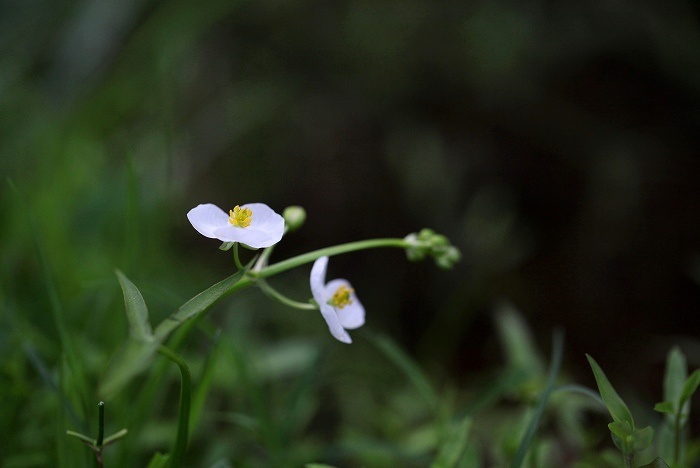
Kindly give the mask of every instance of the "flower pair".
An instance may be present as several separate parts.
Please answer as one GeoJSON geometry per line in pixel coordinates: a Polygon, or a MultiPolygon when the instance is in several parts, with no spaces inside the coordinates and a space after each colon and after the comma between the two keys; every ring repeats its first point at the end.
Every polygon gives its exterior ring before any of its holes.
{"type": "MultiPolygon", "coordinates": [[[[205,237],[218,239],[224,242],[238,242],[253,248],[262,248],[269,247],[279,242],[284,234],[285,226],[285,219],[263,203],[253,203],[236,207],[227,214],[214,204],[201,204],[189,211],[187,217],[194,228],[205,237]]],[[[335,279],[325,284],[325,279],[328,262],[328,256],[317,258],[312,268],[310,278],[310,285],[313,297],[328,325],[331,334],[340,341],[346,343],[352,342],[347,330],[358,328],[364,324],[365,311],[349,282],[343,279],[335,279]]]]}

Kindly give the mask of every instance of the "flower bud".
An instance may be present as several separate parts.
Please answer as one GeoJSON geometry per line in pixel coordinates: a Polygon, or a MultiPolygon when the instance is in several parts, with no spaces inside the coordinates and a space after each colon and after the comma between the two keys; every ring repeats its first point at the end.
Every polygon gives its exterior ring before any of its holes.
{"type": "Polygon", "coordinates": [[[306,217],[306,213],[303,207],[297,206],[288,206],[283,212],[283,219],[284,217],[289,233],[298,229],[304,224],[306,217]]]}

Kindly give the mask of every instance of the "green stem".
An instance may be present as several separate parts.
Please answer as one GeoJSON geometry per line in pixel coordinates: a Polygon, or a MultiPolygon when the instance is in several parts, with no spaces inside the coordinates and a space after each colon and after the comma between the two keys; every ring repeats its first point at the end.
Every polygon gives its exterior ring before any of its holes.
{"type": "Polygon", "coordinates": [[[101,400],[98,404],[98,435],[95,443],[96,447],[101,448],[103,444],[104,436],[104,413],[105,409],[104,407],[105,403],[101,400]]]}
{"type": "Polygon", "coordinates": [[[239,244],[240,243],[236,242],[233,245],[233,251],[234,261],[236,266],[238,270],[242,270],[245,268],[244,267],[240,260],[239,253],[239,244]]]}
{"type": "Polygon", "coordinates": [[[257,272],[257,276],[264,278],[270,277],[304,264],[309,263],[323,256],[331,256],[349,252],[373,248],[388,247],[394,247],[404,249],[411,247],[411,244],[403,239],[397,238],[381,238],[352,242],[316,250],[288,259],[266,267],[257,272]]]}
{"type": "Polygon", "coordinates": [[[305,303],[293,300],[283,295],[272,287],[263,279],[259,279],[257,282],[258,286],[269,296],[283,304],[284,304],[293,308],[305,310],[315,310],[319,307],[313,305],[309,303],[305,303]]]}
{"type": "Polygon", "coordinates": [[[675,416],[675,425],[674,430],[675,434],[674,449],[674,453],[673,457],[674,461],[674,465],[680,464],[681,458],[680,454],[681,452],[681,440],[682,436],[681,421],[681,415],[679,411],[675,416]]]}
{"type": "Polygon", "coordinates": [[[177,354],[166,347],[161,345],[158,349],[159,352],[178,365],[181,373],[181,383],[180,400],[178,420],[178,427],[175,444],[171,454],[169,466],[172,468],[179,468],[183,466],[184,460],[184,456],[187,445],[191,395],[191,376],[189,368],[184,360],[177,354]]]}

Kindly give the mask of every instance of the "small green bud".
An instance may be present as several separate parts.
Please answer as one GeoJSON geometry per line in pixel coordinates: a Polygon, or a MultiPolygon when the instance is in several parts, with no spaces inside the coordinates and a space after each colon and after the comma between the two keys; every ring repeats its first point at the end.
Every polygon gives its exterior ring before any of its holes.
{"type": "Polygon", "coordinates": [[[303,207],[297,206],[288,206],[283,212],[283,217],[289,232],[294,231],[298,229],[304,224],[306,217],[306,213],[303,207]]]}
{"type": "Polygon", "coordinates": [[[417,233],[411,233],[403,239],[410,245],[406,250],[407,257],[411,261],[418,261],[422,260],[427,256],[432,256],[438,266],[443,269],[448,269],[461,259],[461,253],[457,248],[451,245],[447,237],[436,233],[430,229],[426,228],[417,233]]]}

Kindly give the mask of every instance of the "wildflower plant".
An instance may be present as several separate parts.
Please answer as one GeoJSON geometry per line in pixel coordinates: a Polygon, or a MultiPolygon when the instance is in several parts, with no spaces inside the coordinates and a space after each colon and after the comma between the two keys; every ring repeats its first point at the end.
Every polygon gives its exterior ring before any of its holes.
{"type": "MultiPolygon", "coordinates": [[[[333,337],[346,344],[353,342],[347,331],[361,327],[365,322],[365,310],[350,282],[344,279],[336,279],[326,282],[326,272],[330,257],[355,251],[383,247],[406,249],[408,259],[414,262],[431,256],[441,269],[451,268],[460,258],[459,250],[450,244],[446,237],[427,229],[403,238],[385,238],[365,240],[323,248],[275,263],[269,263],[274,246],[288,233],[302,227],[306,214],[302,207],[290,206],[280,215],[262,202],[234,206],[228,213],[213,204],[201,204],[189,211],[187,217],[194,228],[203,236],[221,241],[220,250],[233,252],[235,270],[232,275],[220,281],[195,296],[155,327],[151,324],[146,304],[138,288],[119,270],[117,276],[123,292],[130,333],[122,347],[113,359],[102,382],[100,393],[107,398],[124,388],[127,383],[150,366],[157,354],[161,354],[177,365],[181,374],[181,385],[178,428],[171,452],[167,457],[156,455],[149,466],[182,466],[188,440],[191,391],[191,376],[186,362],[167,343],[173,332],[179,329],[178,340],[183,339],[209,307],[224,297],[255,285],[269,297],[291,307],[303,310],[318,310],[326,322],[333,337]],[[309,286],[311,299],[301,301],[286,296],[271,286],[266,279],[312,262],[309,286]],[[254,251],[253,258],[244,264],[240,258],[239,245],[254,251]]],[[[101,445],[97,444],[100,466],[102,457],[101,445]]],[[[85,441],[91,440],[86,436],[72,434],[85,441]]]]}

